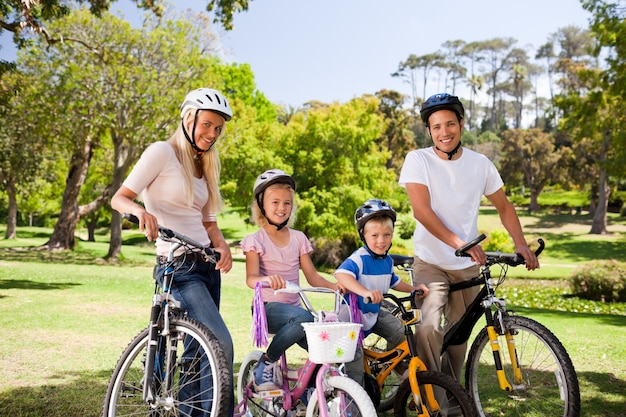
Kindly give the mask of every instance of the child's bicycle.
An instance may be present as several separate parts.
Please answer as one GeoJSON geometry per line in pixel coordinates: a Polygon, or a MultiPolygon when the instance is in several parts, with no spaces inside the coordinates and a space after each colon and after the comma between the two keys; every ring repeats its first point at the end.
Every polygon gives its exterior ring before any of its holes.
{"type": "MultiPolygon", "coordinates": [[[[476,405],[480,416],[549,416],[578,417],[580,413],[580,394],[578,381],[572,361],[560,341],[549,329],[532,319],[517,315],[507,310],[505,299],[496,297],[496,290],[505,280],[509,266],[525,265],[525,260],[519,254],[498,252],[486,252],[488,263],[481,267],[480,275],[469,281],[451,285],[450,292],[481,285],[481,290],[460,320],[449,329],[444,336],[442,354],[448,347],[468,341],[479,318],[485,316],[486,326],[479,331],[470,347],[465,366],[465,386],[476,405]],[[501,268],[497,282],[493,280],[490,268],[497,265],[501,268]]],[[[396,267],[408,271],[413,281],[413,257],[394,255],[396,267]]],[[[457,256],[466,256],[467,250],[486,238],[484,234],[456,251],[457,256]]],[[[537,256],[545,249],[543,240],[539,239],[539,247],[535,252],[537,256]]]]}
{"type": "Polygon", "coordinates": [[[390,293],[384,294],[386,305],[395,307],[399,313],[395,315],[402,320],[405,328],[405,340],[398,346],[384,350],[363,347],[364,356],[365,386],[379,411],[390,408],[389,403],[394,409],[394,416],[405,417],[411,415],[420,417],[437,416],[473,417],[477,414],[472,400],[465,389],[452,377],[441,372],[429,371],[417,354],[417,349],[412,326],[420,322],[420,312],[416,306],[416,291],[407,296],[401,298],[390,293]]]}
{"type": "Polygon", "coordinates": [[[285,353],[279,360],[283,386],[279,389],[259,392],[255,392],[253,371],[263,352],[257,350],[250,352],[242,362],[239,372],[237,385],[238,403],[235,410],[235,416],[267,416],[288,417],[292,416],[347,417],[371,417],[376,415],[376,411],[368,394],[358,383],[347,376],[335,364],[352,360],[357,342],[360,326],[350,323],[334,322],[340,307],[342,297],[340,293],[324,288],[302,288],[292,284],[277,291],[298,293],[304,305],[315,317],[316,322],[304,324],[309,350],[309,357],[301,368],[295,369],[288,366],[285,353]],[[335,294],[335,312],[329,313],[315,310],[306,296],[304,292],[322,292],[335,294]],[[326,321],[326,316],[332,321],[326,321]]]}
{"type": "MultiPolygon", "coordinates": [[[[159,226],[160,238],[170,242],[168,261],[169,266],[163,280],[163,288],[156,284],[149,325],[133,339],[119,359],[108,384],[102,413],[102,417],[125,416],[185,416],[198,415],[219,417],[227,415],[231,400],[231,376],[225,355],[215,335],[201,323],[189,317],[180,308],[180,303],[170,294],[170,285],[176,272],[173,253],[182,246],[187,249],[186,256],[203,257],[206,261],[216,263],[218,258],[217,253],[186,236],[169,229],[159,226]]],[[[124,214],[125,218],[137,224],[136,216],[124,214]]]]}

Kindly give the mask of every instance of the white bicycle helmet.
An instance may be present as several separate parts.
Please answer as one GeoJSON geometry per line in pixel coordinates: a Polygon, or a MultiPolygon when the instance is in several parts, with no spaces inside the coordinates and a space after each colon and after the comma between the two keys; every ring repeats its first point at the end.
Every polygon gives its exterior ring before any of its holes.
{"type": "MultiPolygon", "coordinates": [[[[277,184],[288,184],[295,192],[296,188],[295,180],[283,170],[277,169],[270,169],[259,175],[255,181],[253,189],[254,197],[263,216],[267,216],[264,207],[263,202],[264,192],[270,185],[277,184]]],[[[280,230],[288,224],[289,218],[280,224],[276,224],[269,219],[267,219],[268,223],[276,227],[280,230]]]]}
{"type": "Polygon", "coordinates": [[[210,110],[218,113],[223,116],[226,121],[229,121],[232,117],[232,110],[224,96],[216,90],[208,88],[199,88],[188,93],[184,101],[181,106],[181,119],[189,109],[204,110],[210,110]]]}

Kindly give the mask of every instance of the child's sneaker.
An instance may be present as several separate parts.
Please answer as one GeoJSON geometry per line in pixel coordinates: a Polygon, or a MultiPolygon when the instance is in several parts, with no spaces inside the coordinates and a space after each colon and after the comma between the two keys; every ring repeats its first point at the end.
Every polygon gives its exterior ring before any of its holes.
{"type": "Polygon", "coordinates": [[[265,391],[279,389],[278,378],[274,375],[281,371],[275,362],[271,362],[267,356],[263,354],[253,371],[254,377],[254,386],[257,391],[265,391]]]}

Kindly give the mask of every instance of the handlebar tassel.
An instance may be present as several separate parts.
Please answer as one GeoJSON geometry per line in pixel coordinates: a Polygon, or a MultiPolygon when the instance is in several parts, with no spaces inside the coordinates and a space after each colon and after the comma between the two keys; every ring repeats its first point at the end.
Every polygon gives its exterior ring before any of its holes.
{"type": "Polygon", "coordinates": [[[268,346],[269,343],[267,319],[262,296],[262,282],[256,282],[254,291],[252,319],[251,336],[254,345],[259,348],[268,346]]]}
{"type": "MultiPolygon", "coordinates": [[[[358,306],[358,296],[354,293],[350,293],[349,296],[350,311],[351,319],[352,323],[356,324],[360,324],[362,323],[360,310],[358,306]]],[[[361,327],[358,337],[357,342],[357,346],[362,346],[364,337],[363,332],[363,328],[361,327]]]]}

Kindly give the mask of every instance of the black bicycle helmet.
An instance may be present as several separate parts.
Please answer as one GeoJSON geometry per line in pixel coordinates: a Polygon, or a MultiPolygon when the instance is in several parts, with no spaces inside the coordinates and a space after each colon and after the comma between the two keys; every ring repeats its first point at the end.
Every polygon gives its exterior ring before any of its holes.
{"type": "Polygon", "coordinates": [[[421,119],[422,119],[426,126],[428,126],[428,120],[431,114],[439,110],[446,109],[454,111],[460,119],[464,118],[464,108],[458,97],[445,93],[439,93],[441,94],[436,94],[428,98],[422,105],[420,112],[421,119]]]}
{"type": "MultiPolygon", "coordinates": [[[[271,185],[280,183],[289,185],[295,192],[296,188],[296,184],[294,179],[284,171],[279,169],[270,169],[259,175],[255,181],[253,189],[254,197],[258,205],[260,212],[267,218],[263,205],[263,199],[265,190],[271,185]]],[[[276,224],[267,219],[268,223],[275,226],[280,230],[287,225],[289,218],[280,224],[276,224]]]]}
{"type": "Polygon", "coordinates": [[[396,212],[386,201],[379,199],[369,199],[356,210],[354,217],[357,229],[362,240],[364,240],[363,235],[363,230],[366,223],[373,218],[382,217],[389,217],[395,225],[396,218],[396,212]]]}

